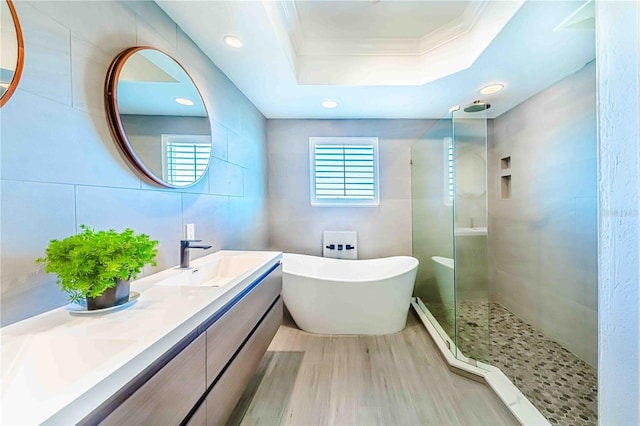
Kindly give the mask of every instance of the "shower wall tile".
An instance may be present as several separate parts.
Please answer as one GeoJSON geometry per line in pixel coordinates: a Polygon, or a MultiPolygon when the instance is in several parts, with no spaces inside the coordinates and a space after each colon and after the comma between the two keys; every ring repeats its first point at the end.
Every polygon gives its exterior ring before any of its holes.
{"type": "Polygon", "coordinates": [[[539,306],[542,302],[540,288],[530,280],[506,272],[498,269],[497,276],[500,281],[494,284],[503,291],[490,297],[502,304],[507,303],[512,306],[519,306],[519,311],[518,317],[529,324],[540,324],[542,319],[542,311],[539,306]]]}
{"type": "Polygon", "coordinates": [[[562,345],[595,367],[597,359],[597,248],[595,63],[589,63],[583,68],[494,120],[489,140],[489,252],[491,297],[544,334],[562,345]],[[500,158],[511,155],[512,193],[510,200],[500,199],[500,158]]]}
{"type": "Polygon", "coordinates": [[[574,199],[575,205],[575,230],[577,241],[583,244],[589,244],[590,247],[597,247],[597,236],[591,231],[597,228],[598,221],[597,212],[597,199],[595,195],[590,197],[577,197],[574,199]]]}
{"type": "Polygon", "coordinates": [[[545,335],[556,341],[583,360],[591,364],[590,359],[597,359],[597,334],[592,331],[597,329],[597,313],[593,310],[564,297],[553,289],[545,289],[540,292],[543,302],[540,319],[545,335]],[[559,324],[564,325],[559,328],[559,324]]]}

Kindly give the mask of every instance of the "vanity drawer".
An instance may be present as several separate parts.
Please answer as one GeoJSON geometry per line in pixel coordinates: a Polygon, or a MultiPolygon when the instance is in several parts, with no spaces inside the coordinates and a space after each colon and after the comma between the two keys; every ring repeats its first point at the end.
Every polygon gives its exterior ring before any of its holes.
{"type": "Polygon", "coordinates": [[[101,424],[108,425],[145,425],[178,424],[182,421],[197,402],[206,389],[205,382],[205,337],[202,333],[141,387],[105,418],[101,424]]]}
{"type": "Polygon", "coordinates": [[[206,401],[207,413],[206,417],[207,425],[224,425],[228,419],[245,389],[249,383],[272,340],[282,322],[283,308],[282,298],[278,299],[254,333],[208,394],[206,401]]]}
{"type": "Polygon", "coordinates": [[[206,426],[206,403],[203,401],[196,411],[186,424],[186,426],[206,426]]]}
{"type": "Polygon", "coordinates": [[[268,309],[281,292],[282,282],[282,266],[280,266],[271,273],[259,284],[254,288],[226,313],[209,327],[206,332],[206,351],[207,355],[206,368],[207,387],[214,381],[268,309]]]}

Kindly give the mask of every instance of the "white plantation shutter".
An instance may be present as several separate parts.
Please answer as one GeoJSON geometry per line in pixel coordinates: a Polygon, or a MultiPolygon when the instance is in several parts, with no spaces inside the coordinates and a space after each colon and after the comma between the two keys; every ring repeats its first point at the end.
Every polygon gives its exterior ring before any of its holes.
{"type": "Polygon", "coordinates": [[[378,187],[377,138],[310,138],[311,184],[311,204],[316,205],[335,205],[374,206],[379,204],[378,187]]]}
{"type": "Polygon", "coordinates": [[[207,136],[203,137],[193,136],[162,135],[163,145],[163,178],[170,184],[177,186],[187,186],[199,179],[206,170],[211,157],[211,143],[207,136]]]}

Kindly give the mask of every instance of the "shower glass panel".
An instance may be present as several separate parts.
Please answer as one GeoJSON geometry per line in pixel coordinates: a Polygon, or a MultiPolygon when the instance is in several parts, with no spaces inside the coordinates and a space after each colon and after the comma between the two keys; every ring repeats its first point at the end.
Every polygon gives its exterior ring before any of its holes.
{"type": "Polygon", "coordinates": [[[411,147],[412,181],[412,225],[413,256],[420,261],[414,293],[420,306],[449,348],[452,352],[455,347],[453,343],[456,327],[453,257],[453,170],[452,121],[450,116],[440,120],[411,147]]]}
{"type": "Polygon", "coordinates": [[[454,230],[455,300],[455,342],[458,349],[456,355],[459,359],[470,359],[487,362],[489,353],[489,301],[487,243],[488,232],[487,223],[487,123],[486,110],[474,112],[466,112],[462,109],[452,112],[453,145],[454,149],[454,200],[453,204],[454,230]]]}
{"type": "Polygon", "coordinates": [[[475,364],[475,360],[487,362],[489,346],[489,303],[487,253],[487,127],[486,110],[470,113],[458,110],[437,122],[411,147],[412,175],[412,219],[413,255],[420,261],[414,293],[421,308],[448,347],[458,359],[475,364]]]}

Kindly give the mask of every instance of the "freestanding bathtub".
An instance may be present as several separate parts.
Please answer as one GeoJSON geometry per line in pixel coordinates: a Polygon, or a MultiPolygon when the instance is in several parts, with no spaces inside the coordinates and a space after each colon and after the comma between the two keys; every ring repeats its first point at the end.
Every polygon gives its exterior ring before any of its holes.
{"type": "Polygon", "coordinates": [[[440,256],[432,256],[432,264],[436,279],[437,287],[445,317],[448,324],[452,326],[456,323],[454,321],[455,305],[455,284],[454,277],[455,263],[454,259],[440,256]]]}
{"type": "Polygon", "coordinates": [[[454,263],[454,259],[440,256],[432,256],[433,268],[435,275],[438,289],[442,302],[446,305],[453,305],[454,301],[454,293],[455,289],[454,278],[454,272],[455,268],[454,263]]]}
{"type": "Polygon", "coordinates": [[[283,283],[282,294],[284,302],[296,323],[301,329],[312,333],[329,334],[386,334],[401,331],[405,326],[419,260],[412,257],[402,256],[368,260],[345,260],[294,254],[283,254],[283,283]]]}

